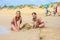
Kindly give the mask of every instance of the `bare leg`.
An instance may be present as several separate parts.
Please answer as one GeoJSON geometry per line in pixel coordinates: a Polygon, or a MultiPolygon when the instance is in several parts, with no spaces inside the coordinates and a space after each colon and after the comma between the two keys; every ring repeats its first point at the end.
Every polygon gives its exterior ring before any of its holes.
{"type": "Polygon", "coordinates": [[[18,30],[12,23],[11,28],[13,31],[18,31],[18,30]]]}
{"type": "Polygon", "coordinates": [[[42,28],[46,25],[43,23],[38,26],[41,28],[42,28]]]}

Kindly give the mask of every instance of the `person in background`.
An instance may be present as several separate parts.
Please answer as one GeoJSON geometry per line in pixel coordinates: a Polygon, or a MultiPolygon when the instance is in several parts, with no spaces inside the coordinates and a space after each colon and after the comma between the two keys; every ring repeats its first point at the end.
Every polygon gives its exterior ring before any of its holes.
{"type": "Polygon", "coordinates": [[[48,16],[49,9],[48,11],[48,9],[49,5],[47,4],[45,5],[46,11],[46,16],[48,16]]]}
{"type": "Polygon", "coordinates": [[[56,3],[55,5],[54,3],[54,12],[53,10],[54,16],[56,15],[58,11],[57,8],[58,8],[56,3]]]}
{"type": "Polygon", "coordinates": [[[46,10],[46,16],[50,16],[51,15],[51,11],[48,9],[49,5],[50,4],[46,4],[45,6],[46,10]],[[47,14],[50,13],[49,15],[47,14]]]}
{"type": "Polygon", "coordinates": [[[41,28],[45,27],[45,23],[44,22],[41,18],[42,17],[38,18],[36,13],[34,12],[32,13],[33,21],[33,28],[37,28],[37,27],[41,28]]]}
{"type": "Polygon", "coordinates": [[[11,30],[18,31],[19,31],[20,27],[20,25],[22,22],[21,12],[19,11],[18,12],[17,10],[16,15],[12,20],[11,23],[11,30]]]}

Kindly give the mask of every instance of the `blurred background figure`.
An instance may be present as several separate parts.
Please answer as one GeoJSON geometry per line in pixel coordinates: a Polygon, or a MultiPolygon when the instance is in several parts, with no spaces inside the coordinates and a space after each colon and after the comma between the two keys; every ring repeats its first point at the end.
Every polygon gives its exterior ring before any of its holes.
{"type": "Polygon", "coordinates": [[[48,13],[51,13],[49,9],[47,8],[49,8],[49,4],[47,4],[45,5],[46,11],[46,16],[49,16],[48,13]]]}
{"type": "Polygon", "coordinates": [[[53,16],[58,15],[57,11],[58,13],[58,8],[57,4],[54,4],[53,8],[54,8],[53,14],[55,15],[53,16]]]}

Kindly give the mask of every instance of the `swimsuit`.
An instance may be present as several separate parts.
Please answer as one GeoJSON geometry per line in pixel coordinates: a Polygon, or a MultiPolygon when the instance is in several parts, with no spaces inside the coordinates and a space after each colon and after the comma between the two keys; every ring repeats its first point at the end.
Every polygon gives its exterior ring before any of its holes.
{"type": "MultiPolygon", "coordinates": [[[[20,18],[22,16],[19,17],[15,16],[16,23],[20,18]]],[[[14,19],[11,23],[11,24],[15,25],[14,19]]]]}

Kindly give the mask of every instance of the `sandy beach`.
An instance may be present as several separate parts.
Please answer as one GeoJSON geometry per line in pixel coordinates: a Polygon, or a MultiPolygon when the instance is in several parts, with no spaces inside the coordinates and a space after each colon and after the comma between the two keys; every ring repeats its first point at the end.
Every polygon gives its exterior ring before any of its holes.
{"type": "Polygon", "coordinates": [[[44,10],[46,9],[43,10],[42,12],[42,9],[37,8],[37,9],[34,9],[34,10],[32,9],[29,10],[29,8],[23,8],[23,9],[19,9],[19,8],[15,9],[16,10],[12,9],[10,11],[7,8],[5,9],[0,10],[0,25],[2,25],[4,26],[10,30],[10,32],[6,34],[4,34],[2,35],[0,34],[0,40],[60,40],[60,31],[59,30],[60,30],[60,17],[59,16],[45,16],[45,14],[44,13],[46,12],[44,10]],[[19,32],[14,32],[10,30],[10,27],[11,27],[11,21],[14,16],[15,16],[15,13],[17,10],[21,10],[22,19],[23,21],[21,25],[23,25],[23,24],[28,23],[31,25],[32,24],[32,15],[31,15],[32,12],[36,12],[38,14],[38,17],[41,17],[45,21],[45,28],[41,28],[39,29],[38,27],[37,29],[30,29],[30,30],[21,30],[19,32]],[[33,35],[33,36],[30,36],[30,35],[33,35]],[[36,39],[34,39],[35,37],[36,39]],[[37,31],[35,32],[35,31],[37,31]],[[3,10],[3,11],[2,10],[3,10]],[[7,11],[6,10],[7,10],[7,11]],[[14,10],[14,11],[13,10],[14,10]],[[43,11],[44,11],[44,12],[43,11]],[[29,36],[29,37],[28,37],[29,36]]]}

